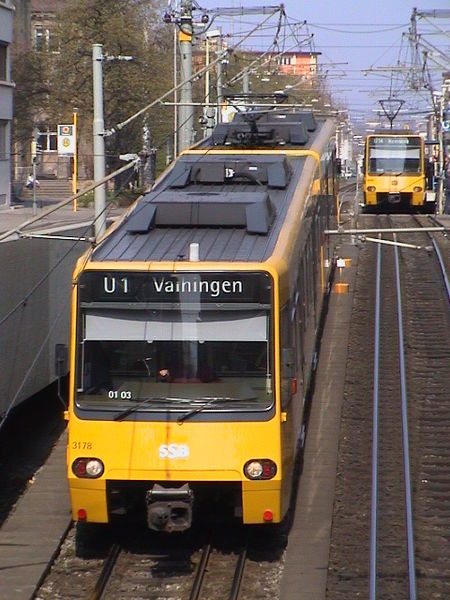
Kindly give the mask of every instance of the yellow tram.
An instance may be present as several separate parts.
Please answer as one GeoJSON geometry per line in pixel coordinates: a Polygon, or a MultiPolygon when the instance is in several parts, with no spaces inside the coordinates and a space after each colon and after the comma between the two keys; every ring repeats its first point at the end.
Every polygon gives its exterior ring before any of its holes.
{"type": "Polygon", "coordinates": [[[433,212],[435,207],[434,195],[427,192],[427,180],[425,171],[424,140],[419,134],[407,131],[382,130],[366,136],[364,159],[364,206],[369,209],[384,210],[394,207],[405,212],[413,210],[428,212],[433,212]]]}
{"type": "Polygon", "coordinates": [[[296,452],[304,437],[305,396],[316,359],[316,338],[323,301],[332,271],[333,250],[323,231],[336,225],[336,169],[333,121],[306,113],[278,108],[238,113],[232,123],[218,124],[210,137],[183,154],[78,263],[74,274],[68,448],[68,476],[73,519],[97,524],[137,518],[156,531],[173,532],[188,529],[194,520],[220,517],[248,524],[279,524],[288,511],[296,452]]]}

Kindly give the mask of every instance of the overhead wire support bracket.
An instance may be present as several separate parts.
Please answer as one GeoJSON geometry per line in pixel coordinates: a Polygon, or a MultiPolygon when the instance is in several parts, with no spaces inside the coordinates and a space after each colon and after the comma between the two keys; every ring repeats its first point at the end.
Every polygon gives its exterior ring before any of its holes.
{"type": "MultiPolygon", "coordinates": [[[[284,15],[284,5],[277,5],[279,6],[268,7],[268,17],[250,31],[232,48],[227,48],[217,55],[216,59],[211,61],[209,65],[204,67],[192,74],[192,75],[187,81],[192,82],[196,80],[206,73],[206,71],[210,70],[218,63],[224,60],[228,55],[232,54],[234,50],[240,46],[265,24],[276,12],[281,11],[284,15]]],[[[136,113],[120,123],[109,129],[105,135],[111,135],[122,129],[131,122],[149,110],[154,106],[161,103],[161,102],[184,86],[186,81],[181,81],[178,85],[174,86],[165,93],[141,109],[136,113]]],[[[255,11],[258,7],[254,7],[255,11]]]]}
{"type": "Polygon", "coordinates": [[[416,227],[394,228],[383,228],[385,229],[375,228],[361,229],[357,228],[347,229],[340,228],[331,230],[325,230],[324,235],[358,235],[373,234],[377,233],[381,234],[386,233],[404,233],[427,232],[442,232],[444,233],[450,231],[450,227],[441,226],[439,227],[416,227]]]}
{"type": "Polygon", "coordinates": [[[432,246],[423,246],[406,243],[383,239],[381,238],[374,238],[363,235],[357,236],[360,241],[364,242],[368,241],[380,244],[390,245],[392,246],[410,248],[410,249],[425,250],[428,252],[431,252],[433,248],[432,246]]]}
{"type": "Polygon", "coordinates": [[[19,232],[19,238],[30,238],[47,239],[51,239],[69,241],[80,241],[89,243],[93,243],[96,239],[93,237],[87,237],[65,236],[52,234],[38,233],[29,233],[19,232]]]}

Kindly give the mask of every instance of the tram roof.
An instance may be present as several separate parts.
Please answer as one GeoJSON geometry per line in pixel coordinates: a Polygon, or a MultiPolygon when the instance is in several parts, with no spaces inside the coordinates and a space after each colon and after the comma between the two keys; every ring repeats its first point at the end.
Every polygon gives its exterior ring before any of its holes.
{"type": "MultiPolygon", "coordinates": [[[[224,145],[224,127],[196,147],[196,153],[184,153],[158,180],[151,190],[140,198],[125,218],[98,246],[91,257],[91,261],[173,261],[187,259],[191,242],[199,244],[201,261],[224,261],[263,262],[270,257],[277,241],[296,187],[304,169],[307,156],[289,155],[284,149],[310,149],[326,121],[312,118],[302,120],[289,114],[281,120],[280,132],[290,138],[289,122],[297,129],[292,140],[276,148],[272,146],[255,148],[248,144],[238,149],[235,145],[224,145]],[[302,130],[302,137],[298,133],[298,124],[302,130]]],[[[249,132],[248,121],[238,119],[231,137],[241,128],[249,132]]],[[[271,121],[261,114],[264,134],[270,129],[271,121]]]]}

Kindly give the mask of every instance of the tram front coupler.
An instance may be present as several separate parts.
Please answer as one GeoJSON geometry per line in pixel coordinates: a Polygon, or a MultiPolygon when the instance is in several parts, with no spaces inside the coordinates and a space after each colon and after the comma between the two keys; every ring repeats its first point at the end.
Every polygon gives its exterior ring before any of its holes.
{"type": "Polygon", "coordinates": [[[399,204],[401,201],[401,197],[399,193],[388,193],[387,199],[389,204],[399,204]]]}
{"type": "Polygon", "coordinates": [[[190,528],[192,523],[192,507],[194,498],[192,489],[190,489],[189,484],[185,484],[178,488],[172,488],[164,487],[158,484],[154,484],[152,488],[146,492],[147,516],[147,523],[149,528],[158,531],[170,533],[173,532],[180,532],[190,528]]]}

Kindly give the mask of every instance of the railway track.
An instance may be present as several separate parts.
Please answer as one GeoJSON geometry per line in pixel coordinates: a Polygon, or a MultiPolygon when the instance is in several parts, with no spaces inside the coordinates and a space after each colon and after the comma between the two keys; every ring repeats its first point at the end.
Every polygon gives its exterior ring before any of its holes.
{"type": "MultiPolygon", "coordinates": [[[[342,427],[329,577],[328,598],[335,600],[359,595],[372,598],[429,599],[448,597],[450,591],[450,555],[445,542],[450,522],[450,479],[450,456],[447,443],[449,426],[448,403],[450,348],[448,333],[450,322],[448,294],[439,264],[426,233],[397,234],[397,241],[422,248],[417,250],[366,243],[362,249],[355,297],[342,427]],[[378,251],[383,265],[379,289],[380,338],[378,350],[379,366],[375,365],[374,339],[376,308],[374,274],[377,270],[378,251]],[[372,391],[375,373],[379,411],[376,424],[372,426],[372,391]],[[378,427],[376,461],[372,452],[373,433],[378,427]],[[401,291],[401,319],[396,316],[398,287],[401,291]],[[410,493],[405,492],[404,475],[409,469],[410,493]],[[369,467],[373,463],[376,469],[373,478],[369,467]],[[403,358],[399,358],[398,350],[404,348],[403,358]]],[[[418,226],[409,216],[395,216],[389,221],[380,216],[364,218],[363,226],[377,228],[418,226]]],[[[437,245],[448,249],[448,240],[438,233],[437,245]]],[[[425,216],[418,222],[431,226],[425,216]]]]}
{"type": "Polygon", "coordinates": [[[181,593],[180,597],[192,600],[204,600],[215,597],[231,600],[238,600],[243,577],[247,553],[247,547],[242,548],[238,553],[220,554],[210,543],[206,543],[203,548],[192,555],[188,552],[178,555],[141,555],[123,550],[119,544],[112,545],[95,586],[92,594],[88,595],[89,600],[98,600],[106,598],[147,598],[170,597],[176,592],[181,593]]]}
{"type": "Polygon", "coordinates": [[[240,530],[234,532],[215,530],[206,543],[201,533],[176,536],[159,536],[140,529],[113,532],[110,528],[95,528],[85,536],[84,547],[77,557],[75,552],[76,534],[74,527],[68,534],[61,547],[60,553],[34,597],[38,600],[54,600],[59,597],[68,600],[96,600],[115,599],[126,600],[168,598],[175,600],[210,600],[214,598],[229,600],[271,598],[277,597],[279,581],[281,576],[284,545],[279,543],[279,539],[267,533],[261,537],[255,534],[250,536],[240,530]]]}
{"type": "MultiPolygon", "coordinates": [[[[450,552],[448,541],[448,533],[450,529],[450,453],[448,447],[448,432],[450,428],[450,415],[448,409],[448,392],[450,388],[450,345],[448,333],[450,326],[448,272],[443,259],[449,255],[448,239],[439,234],[434,240],[433,251],[413,254],[401,249],[402,281],[408,299],[405,317],[408,348],[407,359],[407,382],[415,426],[411,456],[414,462],[414,512],[416,551],[417,597],[434,599],[450,596],[450,552]],[[441,259],[437,259],[437,252],[440,248],[441,259]]],[[[429,234],[417,233],[407,237],[411,243],[419,245],[429,241],[429,234]]],[[[431,219],[423,218],[413,220],[428,226],[431,219]]]]}
{"type": "Polygon", "coordinates": [[[410,462],[409,454],[408,399],[406,383],[405,352],[403,329],[403,303],[400,279],[399,254],[398,245],[384,253],[381,241],[385,241],[380,234],[377,256],[374,343],[374,365],[372,447],[370,563],[370,600],[374,600],[378,597],[391,597],[416,600],[416,584],[410,462]]]}

